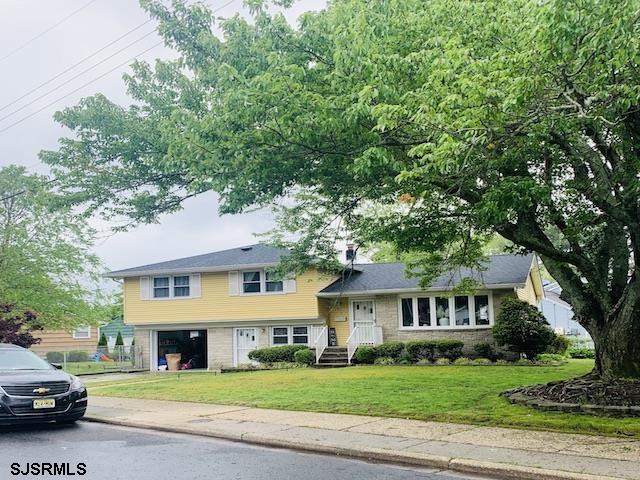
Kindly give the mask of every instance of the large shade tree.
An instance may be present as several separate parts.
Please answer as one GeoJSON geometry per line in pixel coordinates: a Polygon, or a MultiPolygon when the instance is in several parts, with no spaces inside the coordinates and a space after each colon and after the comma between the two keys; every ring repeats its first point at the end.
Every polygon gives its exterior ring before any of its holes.
{"type": "Polygon", "coordinates": [[[497,233],[525,251],[537,251],[596,343],[596,371],[607,377],[640,377],[640,206],[638,201],[640,152],[640,3],[636,0],[603,1],[463,0],[333,0],[324,11],[302,15],[296,29],[254,0],[252,21],[236,17],[220,22],[225,37],[219,40],[212,32],[212,16],[206,8],[177,1],[169,8],[156,1],[143,0],[142,4],[159,22],[159,32],[179,53],[178,60],[135,64],[133,74],[125,78],[135,103],[126,109],[97,94],[57,114],[56,119],[76,133],[58,149],[41,154],[65,183],[69,200],[132,223],[154,221],[160,213],[176,210],[185,198],[211,189],[221,194],[223,214],[285,200],[280,225],[300,234],[298,260],[310,253],[328,253],[335,234],[348,235],[358,242],[389,241],[399,250],[420,251],[425,279],[456,265],[476,265],[482,260],[482,240],[497,233]]]}
{"type": "Polygon", "coordinates": [[[11,165],[0,169],[0,312],[6,314],[6,319],[26,319],[21,323],[25,331],[17,332],[21,334],[29,330],[66,328],[95,323],[103,318],[102,298],[93,288],[97,279],[99,261],[91,252],[94,231],[87,224],[86,220],[75,214],[69,206],[61,205],[51,188],[53,183],[45,176],[27,173],[23,167],[11,165]]]}

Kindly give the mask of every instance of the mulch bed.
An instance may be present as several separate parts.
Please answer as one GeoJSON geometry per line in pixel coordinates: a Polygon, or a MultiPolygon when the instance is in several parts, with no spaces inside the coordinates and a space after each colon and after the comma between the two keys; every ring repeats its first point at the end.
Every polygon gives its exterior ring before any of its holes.
{"type": "Polygon", "coordinates": [[[525,405],[542,410],[551,411],[582,412],[586,413],[619,416],[640,416],[640,381],[634,380],[615,380],[605,381],[593,373],[577,378],[540,385],[521,387],[504,392],[504,396],[511,402],[525,405]]]}

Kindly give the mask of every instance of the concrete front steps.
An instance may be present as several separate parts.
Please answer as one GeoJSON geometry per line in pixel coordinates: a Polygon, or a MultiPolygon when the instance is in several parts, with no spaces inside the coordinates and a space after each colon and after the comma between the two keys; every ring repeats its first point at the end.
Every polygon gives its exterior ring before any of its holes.
{"type": "Polygon", "coordinates": [[[315,364],[315,367],[322,368],[333,368],[344,367],[351,366],[348,362],[348,355],[346,347],[334,347],[328,346],[324,351],[318,363],[315,364]]]}

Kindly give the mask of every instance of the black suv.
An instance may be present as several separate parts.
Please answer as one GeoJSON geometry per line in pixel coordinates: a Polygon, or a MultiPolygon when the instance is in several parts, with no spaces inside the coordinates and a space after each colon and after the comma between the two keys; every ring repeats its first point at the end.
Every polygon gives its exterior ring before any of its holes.
{"type": "Polygon", "coordinates": [[[35,423],[55,421],[61,423],[72,423],[84,416],[87,405],[87,390],[77,377],[66,373],[43,360],[29,350],[13,345],[0,343],[0,425],[12,425],[26,423],[35,423]]]}

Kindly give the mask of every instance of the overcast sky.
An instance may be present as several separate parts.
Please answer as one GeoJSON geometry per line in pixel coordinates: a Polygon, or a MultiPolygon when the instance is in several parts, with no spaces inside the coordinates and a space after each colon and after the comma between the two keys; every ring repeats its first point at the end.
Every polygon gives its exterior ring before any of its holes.
{"type": "MultiPolygon", "coordinates": [[[[114,101],[125,105],[129,104],[121,77],[128,68],[124,65],[87,86],[82,86],[147,49],[160,40],[155,33],[136,43],[95,68],[73,80],[71,78],[153,30],[156,23],[147,24],[67,73],[14,104],[6,106],[25,94],[149,19],[136,0],[0,0],[0,118],[7,116],[0,121],[0,165],[17,164],[27,166],[31,171],[47,173],[46,166],[40,163],[37,155],[41,149],[56,149],[58,138],[70,134],[52,120],[53,112],[77,103],[80,98],[101,92],[114,101]],[[77,92],[62,98],[80,87],[77,92]]],[[[183,211],[162,217],[160,224],[142,226],[125,233],[111,234],[107,225],[95,220],[94,224],[100,231],[95,250],[110,270],[229,248],[258,241],[252,234],[267,231],[273,223],[267,212],[221,217],[217,214],[218,203],[215,194],[206,194],[185,203],[183,211]]],[[[291,23],[304,11],[322,9],[325,0],[301,0],[285,13],[291,23]]],[[[236,0],[215,14],[226,18],[237,13],[246,15],[242,0],[236,0]]],[[[173,52],[161,45],[138,58],[150,60],[174,56],[173,52]]],[[[207,0],[207,4],[215,8],[227,4],[230,0],[207,0]]]]}

